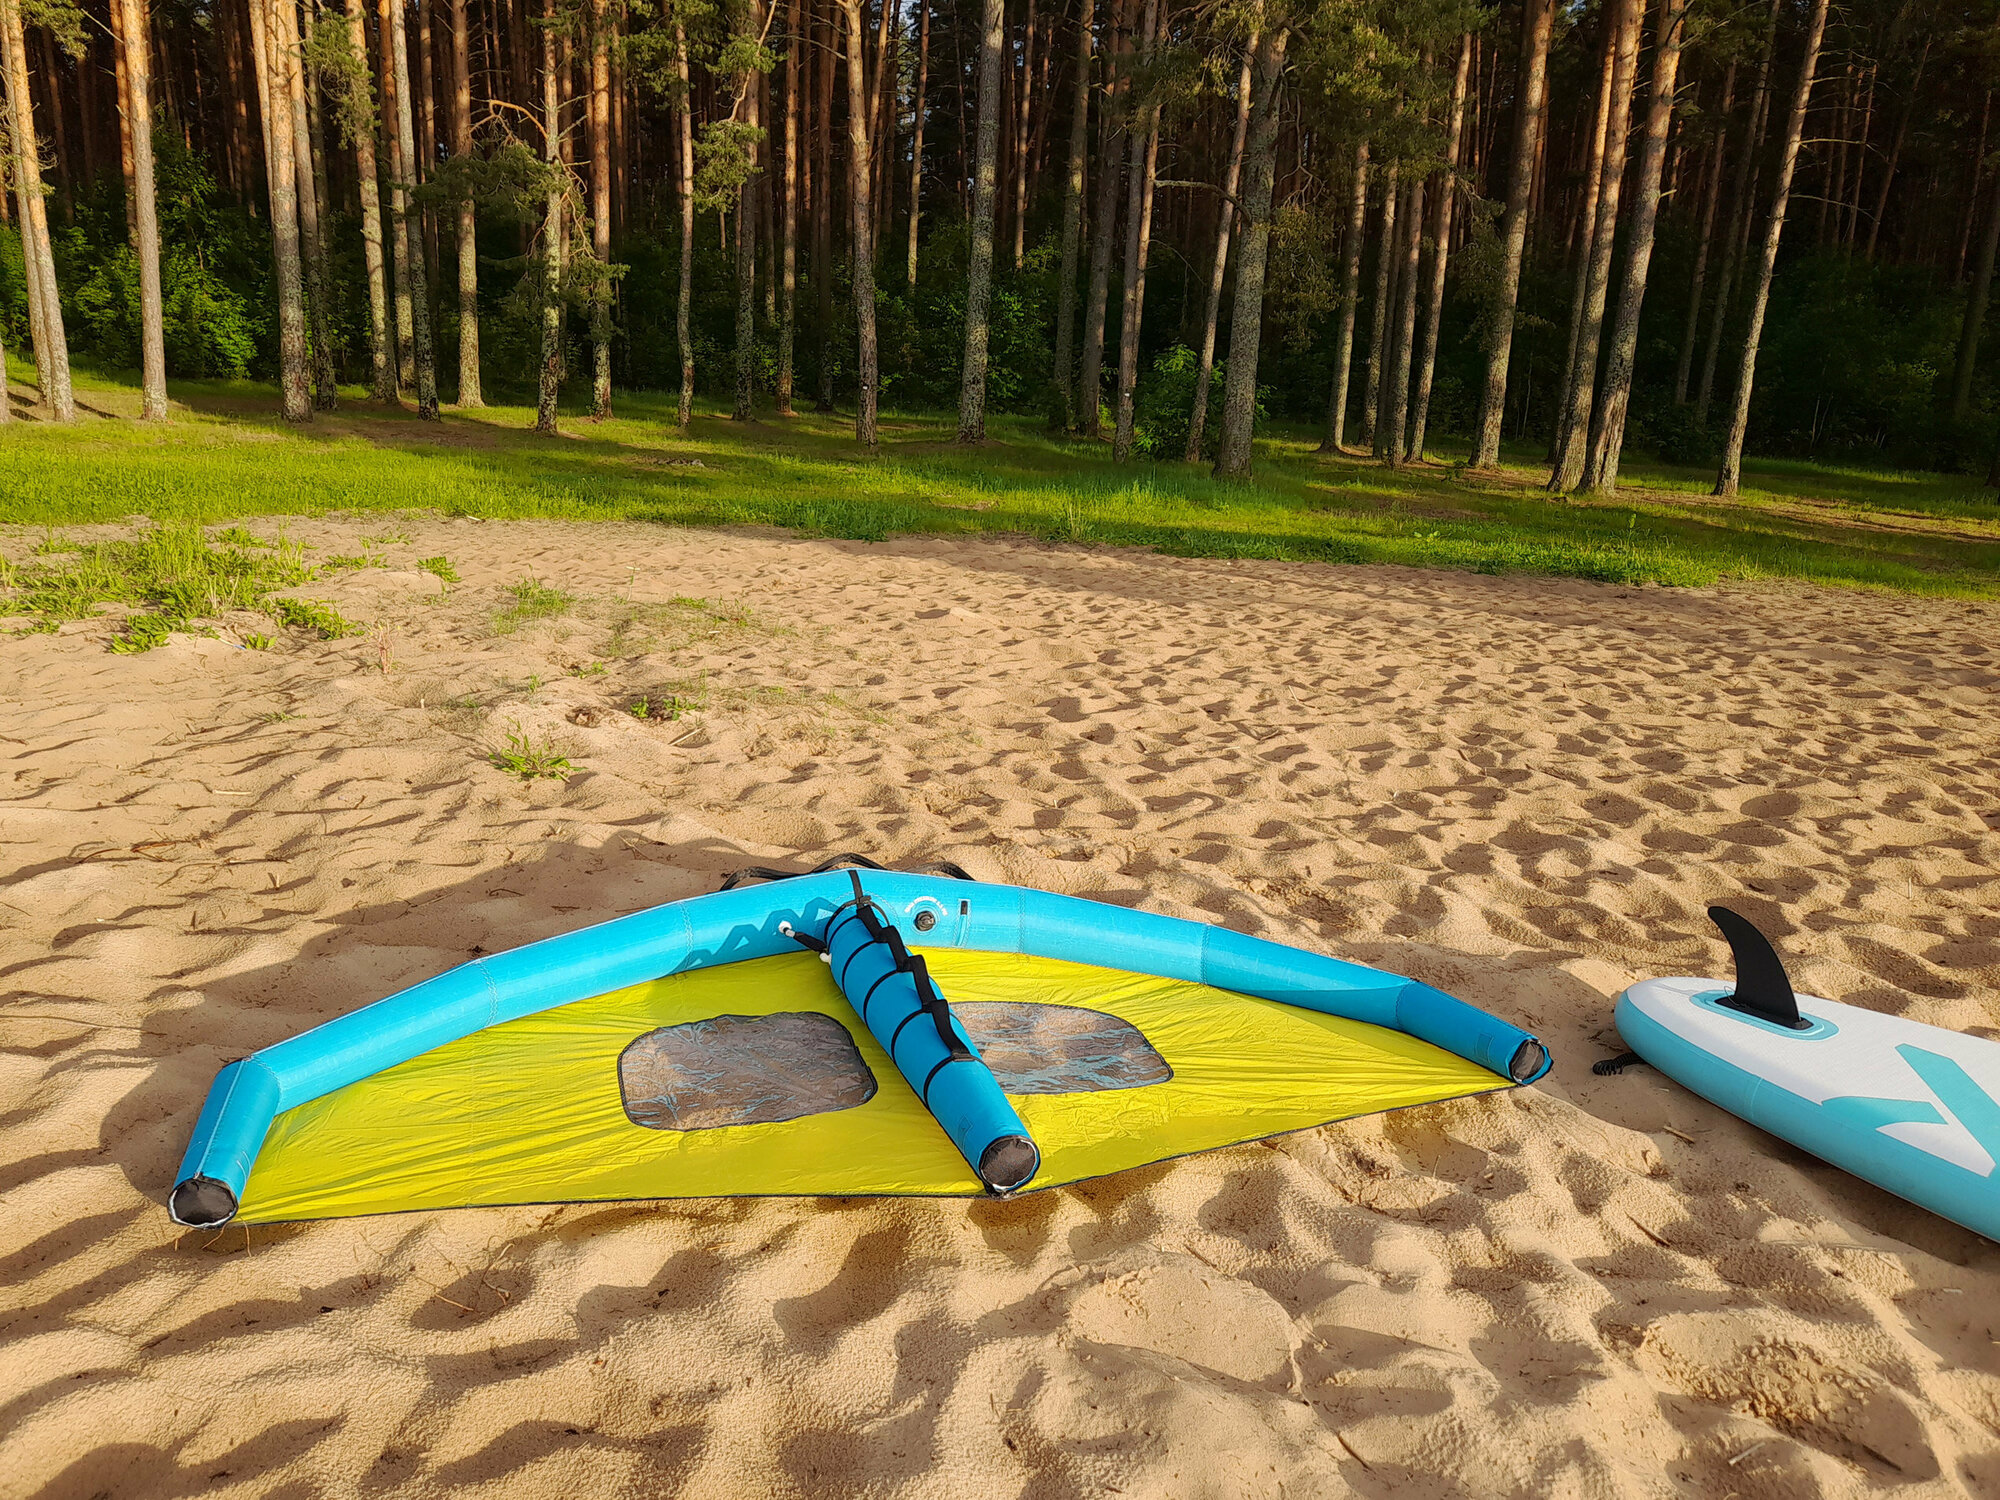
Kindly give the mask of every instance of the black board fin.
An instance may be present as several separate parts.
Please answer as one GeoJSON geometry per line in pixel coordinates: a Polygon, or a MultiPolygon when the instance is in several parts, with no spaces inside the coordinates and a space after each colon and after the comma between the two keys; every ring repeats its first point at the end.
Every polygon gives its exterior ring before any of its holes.
{"type": "Polygon", "coordinates": [[[1813,1023],[1801,1017],[1792,987],[1781,960],[1770,942],[1752,922],[1727,907],[1713,905],[1707,908],[1707,915],[1723,933],[1732,951],[1736,978],[1735,991],[1716,1003],[1742,1013],[1796,1030],[1808,1030],[1813,1023]]]}

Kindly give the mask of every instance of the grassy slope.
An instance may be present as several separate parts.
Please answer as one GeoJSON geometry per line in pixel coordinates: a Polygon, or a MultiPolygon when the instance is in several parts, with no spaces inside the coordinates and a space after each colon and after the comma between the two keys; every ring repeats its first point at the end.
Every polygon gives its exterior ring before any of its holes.
{"type": "MultiPolygon", "coordinates": [[[[773,523],[810,532],[872,540],[900,532],[1011,532],[1057,541],[1141,545],[1187,555],[1281,557],[1558,574],[1630,583],[1702,584],[1725,578],[1791,578],[1937,594],[1984,596],[2000,592],[2000,510],[1972,480],[1754,461],[1738,502],[1712,501],[1706,474],[1632,462],[1616,501],[1551,502],[1531,465],[1470,479],[1444,465],[1392,473],[1361,459],[1316,457],[1311,434],[1281,430],[1261,444],[1255,485],[1222,485],[1183,463],[1113,464],[1104,446],[1053,440],[1031,421],[1000,418],[986,447],[956,449],[947,416],[888,416],[879,454],[860,453],[844,420],[809,416],[742,427],[705,414],[681,437],[665,398],[621,395],[618,418],[600,425],[570,417],[562,440],[537,438],[528,409],[501,407],[427,426],[406,413],[373,410],[351,393],[340,411],[296,432],[278,423],[268,386],[176,385],[186,410],[160,428],[98,418],[66,431],[18,421],[0,431],[0,520],[57,526],[127,519],[220,521],[252,514],[428,509],[493,517],[622,518],[677,524],[773,523]]],[[[137,409],[131,386],[87,376],[78,382],[84,407],[110,417],[137,409]]]]}

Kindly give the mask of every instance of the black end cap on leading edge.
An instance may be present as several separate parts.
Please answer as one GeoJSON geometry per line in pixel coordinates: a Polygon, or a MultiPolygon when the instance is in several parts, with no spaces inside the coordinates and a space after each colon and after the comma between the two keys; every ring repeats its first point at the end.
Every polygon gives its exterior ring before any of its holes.
{"type": "Polygon", "coordinates": [[[1537,1040],[1530,1039],[1521,1043],[1514,1053],[1509,1065],[1509,1074],[1514,1082],[1524,1084],[1535,1078],[1545,1069],[1548,1059],[1547,1051],[1537,1040]]]}
{"type": "Polygon", "coordinates": [[[1039,1168],[1039,1152],[1032,1140],[1022,1135],[1009,1135],[996,1138],[983,1151],[977,1168],[978,1174],[985,1186],[994,1193],[1005,1194],[1017,1190],[1031,1180],[1039,1168]]]}
{"type": "Polygon", "coordinates": [[[230,1221],[238,1211],[238,1200],[230,1187],[221,1181],[203,1176],[197,1176],[181,1182],[174,1187],[169,1201],[170,1213],[174,1221],[188,1227],[199,1228],[219,1227],[230,1221]]]}
{"type": "Polygon", "coordinates": [[[1791,983],[1775,948],[1754,924],[1729,908],[1712,904],[1706,913],[1723,934],[1731,948],[1736,978],[1735,991],[1716,1002],[1722,1006],[1795,1030],[1808,1030],[1813,1023],[1800,1015],[1791,983]]]}

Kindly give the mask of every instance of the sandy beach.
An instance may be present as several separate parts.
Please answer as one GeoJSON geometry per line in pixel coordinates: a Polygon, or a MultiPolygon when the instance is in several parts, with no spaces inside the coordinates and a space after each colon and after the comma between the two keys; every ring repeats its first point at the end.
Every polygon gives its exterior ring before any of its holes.
{"type": "Polygon", "coordinates": [[[1638,977],[1728,972],[1704,906],[1726,900],[1777,937],[1802,991],[1994,1037],[2000,1021],[2000,607],[1798,587],[1670,591],[1392,569],[1211,561],[934,536],[871,545],[766,532],[379,517],[247,524],[252,532],[384,562],[301,588],[365,627],[353,638],[240,649],[261,615],[136,656],[107,651],[119,613],[0,643],[0,1496],[1378,1496],[1972,1496],[2000,1494],[2000,1248],[1760,1133],[1643,1067],[1602,1079],[1614,995],[1638,977]],[[714,887],[729,870],[853,850],[885,860],[951,858],[976,875],[1202,919],[1419,977],[1541,1034],[1557,1065],[1535,1088],[1374,1117],[1002,1202],[766,1199],[480,1209],[183,1234],[161,1204],[218,1066],[473,957],[714,887]],[[569,761],[569,779],[520,780],[487,761],[511,737],[569,761]]]}

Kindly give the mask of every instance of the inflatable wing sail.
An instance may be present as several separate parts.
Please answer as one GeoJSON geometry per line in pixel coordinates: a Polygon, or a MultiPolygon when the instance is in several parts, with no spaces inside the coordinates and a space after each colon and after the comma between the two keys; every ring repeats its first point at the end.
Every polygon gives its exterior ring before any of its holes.
{"type": "Polygon", "coordinates": [[[1542,1076],[1550,1058],[1533,1036],[1420,982],[1199,923],[1014,887],[872,868],[866,877],[830,870],[680,901],[464,965],[224,1067],[210,1090],[169,1202],[176,1222],[207,1226],[477,1205],[738,1195],[966,1195],[1034,1190],[1349,1117],[1510,1087],[1542,1076]]]}

